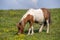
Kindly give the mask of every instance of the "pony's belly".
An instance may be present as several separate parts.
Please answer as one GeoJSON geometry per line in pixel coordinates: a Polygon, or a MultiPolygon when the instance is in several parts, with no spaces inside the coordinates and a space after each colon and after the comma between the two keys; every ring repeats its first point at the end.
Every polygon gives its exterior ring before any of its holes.
{"type": "Polygon", "coordinates": [[[38,22],[39,23],[43,23],[44,21],[44,17],[43,13],[36,13],[36,15],[34,15],[34,20],[38,22]]]}
{"type": "Polygon", "coordinates": [[[41,19],[37,18],[38,19],[34,19],[36,20],[34,21],[40,24],[41,24],[45,21],[44,20],[42,17],[41,19]]]}
{"type": "Polygon", "coordinates": [[[43,13],[38,13],[40,14],[36,14],[34,17],[34,20],[40,23],[43,23],[44,21],[44,17],[43,13]]]}

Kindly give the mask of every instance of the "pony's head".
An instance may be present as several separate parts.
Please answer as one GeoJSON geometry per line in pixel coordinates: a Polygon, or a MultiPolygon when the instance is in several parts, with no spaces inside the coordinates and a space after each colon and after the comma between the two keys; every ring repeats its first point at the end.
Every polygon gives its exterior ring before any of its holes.
{"type": "Polygon", "coordinates": [[[24,25],[22,21],[18,23],[17,26],[18,30],[18,34],[22,33],[20,34],[22,34],[24,29],[24,25]]]}

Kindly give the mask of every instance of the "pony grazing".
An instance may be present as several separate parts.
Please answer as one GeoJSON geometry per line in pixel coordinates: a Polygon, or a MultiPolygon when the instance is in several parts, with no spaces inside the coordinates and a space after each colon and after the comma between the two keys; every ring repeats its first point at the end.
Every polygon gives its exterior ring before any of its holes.
{"type": "Polygon", "coordinates": [[[23,16],[17,25],[18,30],[18,34],[23,33],[25,24],[28,22],[29,22],[30,26],[28,32],[28,34],[29,36],[31,31],[31,35],[34,34],[34,33],[33,28],[34,30],[33,26],[33,23],[37,23],[41,25],[40,29],[39,27],[39,32],[42,32],[43,27],[46,26],[47,26],[47,33],[49,33],[49,29],[50,19],[50,11],[49,13],[48,9],[43,8],[39,9],[29,9],[23,16]]]}

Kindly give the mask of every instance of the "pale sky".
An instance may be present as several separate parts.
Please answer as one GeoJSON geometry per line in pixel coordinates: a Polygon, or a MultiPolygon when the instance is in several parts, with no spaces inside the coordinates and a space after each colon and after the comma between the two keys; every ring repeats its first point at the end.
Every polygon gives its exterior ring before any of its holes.
{"type": "Polygon", "coordinates": [[[42,7],[47,8],[60,8],[60,0],[0,0],[0,9],[23,9],[36,8],[44,8],[42,7]]]}

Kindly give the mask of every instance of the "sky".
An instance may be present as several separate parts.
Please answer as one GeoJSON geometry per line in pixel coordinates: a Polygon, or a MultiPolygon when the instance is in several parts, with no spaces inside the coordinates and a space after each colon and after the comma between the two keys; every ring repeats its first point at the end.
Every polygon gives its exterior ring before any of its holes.
{"type": "Polygon", "coordinates": [[[0,0],[0,9],[23,9],[36,8],[60,8],[60,0],[0,0]]]}

